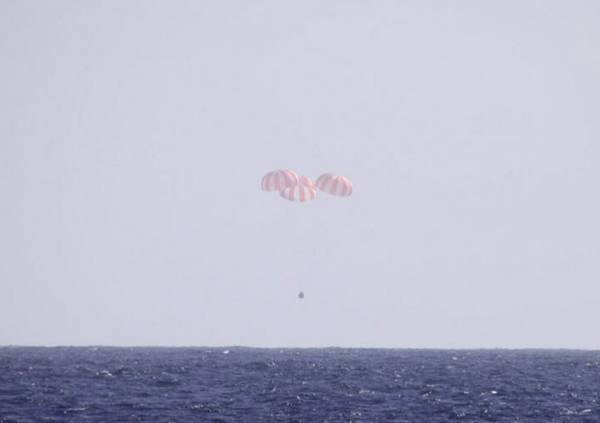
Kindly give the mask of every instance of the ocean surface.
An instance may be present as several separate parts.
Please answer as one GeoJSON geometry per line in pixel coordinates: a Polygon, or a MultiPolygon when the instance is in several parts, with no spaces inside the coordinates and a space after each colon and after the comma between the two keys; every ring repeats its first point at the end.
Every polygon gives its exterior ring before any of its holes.
{"type": "Polygon", "coordinates": [[[600,352],[535,350],[458,350],[296,349],[207,348],[129,348],[81,347],[38,348],[4,347],[0,349],[0,422],[252,422],[273,421],[296,422],[454,422],[600,422],[600,352]]]}

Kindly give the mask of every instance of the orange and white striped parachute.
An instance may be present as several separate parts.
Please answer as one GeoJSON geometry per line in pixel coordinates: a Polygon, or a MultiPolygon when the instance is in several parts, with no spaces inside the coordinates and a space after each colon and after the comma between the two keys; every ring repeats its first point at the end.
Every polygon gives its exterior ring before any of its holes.
{"type": "Polygon", "coordinates": [[[276,170],[268,173],[262,178],[261,187],[263,191],[278,191],[282,197],[291,201],[300,202],[304,202],[316,199],[317,189],[332,195],[346,197],[352,195],[352,183],[348,178],[330,173],[323,174],[317,179],[316,183],[306,176],[300,176],[295,172],[291,170],[276,170]]]}
{"type": "Polygon", "coordinates": [[[286,188],[292,187],[298,185],[300,181],[300,178],[297,173],[291,170],[276,170],[268,173],[263,177],[261,183],[261,187],[263,191],[281,191],[286,188]]]}
{"type": "Polygon", "coordinates": [[[305,202],[313,200],[316,198],[316,188],[305,184],[299,184],[292,187],[285,188],[280,192],[280,196],[288,200],[298,202],[305,202]]]}
{"type": "Polygon", "coordinates": [[[320,190],[329,194],[337,196],[350,196],[352,193],[352,182],[348,178],[330,173],[325,173],[318,178],[316,182],[316,187],[320,190]]]}

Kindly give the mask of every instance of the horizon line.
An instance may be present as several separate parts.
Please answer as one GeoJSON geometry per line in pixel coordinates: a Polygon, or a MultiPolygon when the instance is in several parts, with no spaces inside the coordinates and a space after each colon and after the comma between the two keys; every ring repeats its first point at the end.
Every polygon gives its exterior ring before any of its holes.
{"type": "Polygon", "coordinates": [[[279,350],[320,350],[333,349],[356,350],[399,350],[422,351],[573,351],[600,352],[600,348],[547,347],[437,347],[407,347],[361,346],[264,346],[238,345],[223,345],[219,346],[201,345],[118,345],[102,344],[70,345],[64,344],[50,345],[18,344],[0,344],[0,348],[116,348],[129,349],[133,348],[140,349],[146,348],[163,349],[219,349],[223,350],[236,349],[279,350]]]}

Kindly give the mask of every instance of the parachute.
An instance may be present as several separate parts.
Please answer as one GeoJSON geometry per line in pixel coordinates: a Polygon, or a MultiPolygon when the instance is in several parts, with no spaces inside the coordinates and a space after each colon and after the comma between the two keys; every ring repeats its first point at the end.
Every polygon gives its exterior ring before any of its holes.
{"type": "Polygon", "coordinates": [[[300,178],[297,173],[291,170],[276,170],[267,173],[262,179],[261,183],[261,187],[263,191],[280,191],[286,188],[295,186],[300,183],[300,178]]]}
{"type": "Polygon", "coordinates": [[[314,182],[308,177],[304,176],[300,176],[295,172],[286,168],[285,170],[276,170],[269,172],[263,176],[261,183],[261,190],[270,192],[278,191],[281,197],[290,201],[303,203],[316,199],[318,190],[334,196],[343,197],[351,196],[353,188],[352,183],[347,177],[333,174],[334,173],[324,173],[314,182]]]}
{"type": "Polygon", "coordinates": [[[324,192],[332,195],[345,197],[346,196],[350,196],[352,193],[352,182],[348,178],[330,173],[325,173],[320,176],[316,181],[316,185],[318,189],[324,192]]]}
{"type": "Polygon", "coordinates": [[[292,187],[285,188],[280,192],[280,196],[291,201],[305,202],[316,199],[316,189],[312,187],[307,185],[300,184],[292,187]]]}
{"type": "MultiPolygon", "coordinates": [[[[322,174],[314,183],[308,176],[299,176],[299,174],[289,169],[269,171],[263,177],[261,183],[261,190],[269,192],[277,191],[282,198],[294,202],[305,203],[316,199],[318,190],[337,197],[349,197],[352,193],[352,182],[346,177],[328,173],[322,174]]],[[[298,295],[298,299],[304,299],[304,294],[301,290],[298,295]]]]}

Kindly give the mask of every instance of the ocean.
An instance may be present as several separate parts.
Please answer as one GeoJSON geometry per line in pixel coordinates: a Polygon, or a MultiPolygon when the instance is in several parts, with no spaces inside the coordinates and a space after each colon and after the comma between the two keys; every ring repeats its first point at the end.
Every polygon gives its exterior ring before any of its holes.
{"type": "Polygon", "coordinates": [[[375,349],[259,349],[239,347],[222,348],[2,347],[0,351],[0,423],[57,422],[418,422],[600,422],[600,351],[533,350],[431,350],[375,349]]]}

